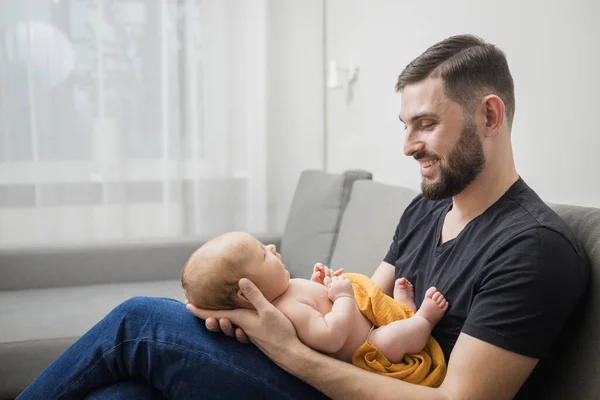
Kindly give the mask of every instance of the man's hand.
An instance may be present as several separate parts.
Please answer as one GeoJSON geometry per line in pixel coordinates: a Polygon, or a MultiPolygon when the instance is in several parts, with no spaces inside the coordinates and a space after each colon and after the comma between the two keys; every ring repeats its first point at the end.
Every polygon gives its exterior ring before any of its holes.
{"type": "MultiPolygon", "coordinates": [[[[285,353],[290,347],[301,343],[297,337],[296,332],[290,320],[269,302],[265,298],[258,288],[249,279],[243,278],[239,281],[239,286],[247,300],[253,305],[256,311],[247,309],[223,310],[208,310],[200,309],[189,303],[186,306],[189,311],[198,318],[206,319],[208,330],[219,331],[208,328],[208,319],[215,321],[214,327],[219,326],[221,331],[228,333],[223,327],[223,321],[226,321],[225,327],[235,325],[239,327],[235,331],[236,338],[240,341],[239,330],[254,344],[270,358],[276,362],[279,357],[275,356],[285,353]]],[[[229,333],[234,330],[231,326],[229,333]]]]}
{"type": "Polygon", "coordinates": [[[351,282],[346,279],[342,277],[335,276],[333,277],[326,277],[324,281],[325,286],[327,287],[329,299],[333,302],[342,297],[348,297],[354,300],[354,294],[351,282]]]}
{"type": "Polygon", "coordinates": [[[311,277],[311,281],[324,285],[324,281],[326,277],[331,278],[335,276],[340,276],[344,272],[343,268],[339,269],[336,271],[331,270],[329,267],[325,266],[321,263],[316,263],[313,268],[313,273],[311,277]]]}
{"type": "Polygon", "coordinates": [[[205,325],[208,330],[214,332],[221,332],[230,337],[235,337],[240,343],[249,344],[250,342],[245,332],[240,328],[234,326],[227,318],[222,318],[218,320],[214,318],[206,318],[205,325]]]}
{"type": "MultiPolygon", "coordinates": [[[[222,318],[218,320],[212,317],[205,320],[205,326],[207,330],[218,333],[221,332],[230,337],[235,337],[238,341],[242,343],[249,344],[250,342],[247,336],[243,330],[238,327],[234,327],[230,321],[226,318],[222,318]]],[[[185,304],[187,309],[191,311],[190,307],[186,305],[191,304],[186,298],[185,304]]],[[[195,306],[191,305],[192,309],[197,309],[195,306]]]]}

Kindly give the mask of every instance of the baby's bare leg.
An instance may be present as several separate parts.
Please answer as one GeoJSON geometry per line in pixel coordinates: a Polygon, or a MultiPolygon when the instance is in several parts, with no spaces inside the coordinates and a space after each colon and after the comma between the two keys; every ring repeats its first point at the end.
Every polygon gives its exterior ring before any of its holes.
{"type": "Polygon", "coordinates": [[[423,303],[418,311],[413,317],[403,320],[395,321],[387,325],[374,329],[369,338],[369,342],[379,349],[388,360],[394,363],[401,362],[405,354],[413,354],[422,351],[431,335],[431,331],[447,310],[448,304],[442,294],[432,287],[426,293],[423,303]]]}
{"type": "Polygon", "coordinates": [[[411,309],[416,312],[417,310],[414,297],[414,288],[411,282],[407,280],[407,278],[403,277],[396,280],[394,284],[393,298],[406,304],[411,309]]]}

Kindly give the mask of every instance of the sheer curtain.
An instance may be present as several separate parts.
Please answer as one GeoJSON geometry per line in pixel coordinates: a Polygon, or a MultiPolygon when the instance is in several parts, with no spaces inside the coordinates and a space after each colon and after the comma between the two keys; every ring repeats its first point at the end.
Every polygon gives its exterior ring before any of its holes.
{"type": "Polygon", "coordinates": [[[0,2],[0,245],[195,235],[205,236],[228,230],[264,231],[266,226],[265,41],[266,0],[249,2],[180,0],[11,0],[0,2]]]}

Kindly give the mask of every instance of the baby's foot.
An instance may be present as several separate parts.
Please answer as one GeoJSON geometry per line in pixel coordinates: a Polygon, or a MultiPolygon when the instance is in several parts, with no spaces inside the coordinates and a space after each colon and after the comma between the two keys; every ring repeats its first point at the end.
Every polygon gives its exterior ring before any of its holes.
{"type": "Polygon", "coordinates": [[[434,287],[430,287],[427,291],[423,302],[416,315],[420,315],[427,319],[432,325],[432,327],[436,325],[445,313],[448,307],[448,303],[444,296],[434,287]]]}
{"type": "Polygon", "coordinates": [[[394,289],[393,295],[394,299],[402,302],[409,306],[413,311],[417,312],[416,304],[414,298],[414,288],[412,284],[404,277],[395,280],[394,289]]]}

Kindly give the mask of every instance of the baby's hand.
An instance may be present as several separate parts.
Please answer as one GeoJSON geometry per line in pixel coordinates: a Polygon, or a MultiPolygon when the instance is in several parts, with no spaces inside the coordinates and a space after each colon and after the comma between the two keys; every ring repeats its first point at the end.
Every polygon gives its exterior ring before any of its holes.
{"type": "Polygon", "coordinates": [[[324,281],[328,291],[328,296],[331,301],[334,302],[338,299],[344,297],[348,297],[354,299],[354,294],[353,290],[352,285],[348,280],[342,277],[335,276],[331,277],[326,277],[324,281]]]}
{"type": "Polygon", "coordinates": [[[313,273],[311,277],[311,281],[324,285],[325,285],[325,277],[333,278],[332,277],[341,275],[344,271],[343,267],[335,272],[328,267],[323,265],[322,263],[316,263],[313,268],[313,273]]]}

